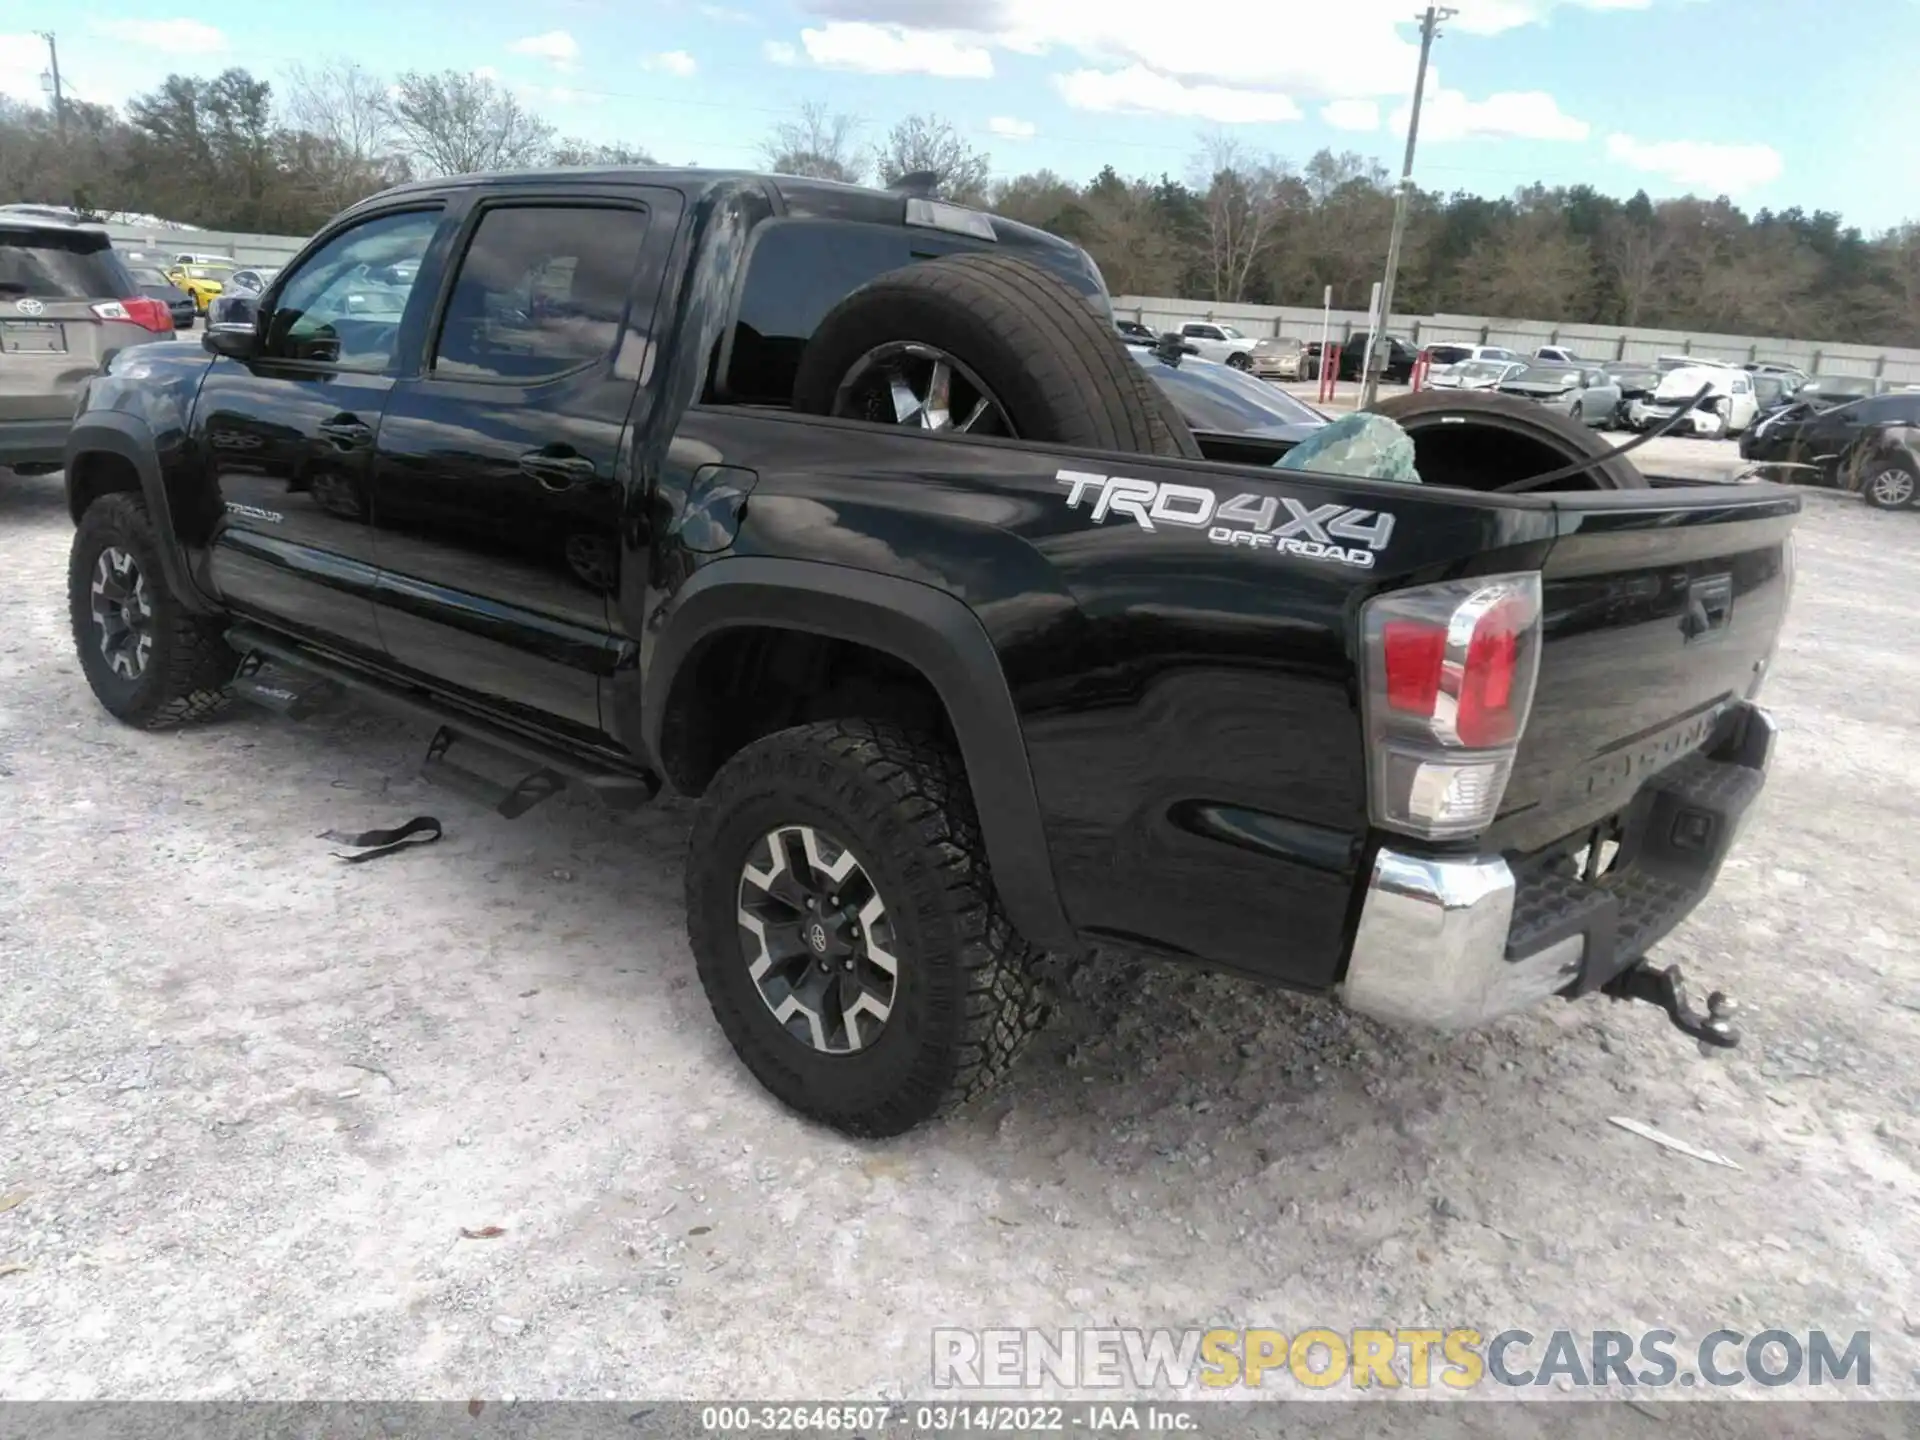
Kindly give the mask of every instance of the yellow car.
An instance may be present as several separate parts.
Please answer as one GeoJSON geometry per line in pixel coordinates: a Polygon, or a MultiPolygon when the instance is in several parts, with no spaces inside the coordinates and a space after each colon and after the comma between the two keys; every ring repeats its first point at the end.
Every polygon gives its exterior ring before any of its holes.
{"type": "Polygon", "coordinates": [[[222,293],[225,281],[237,267],[200,264],[178,265],[166,272],[170,281],[190,295],[195,304],[197,313],[203,317],[207,314],[210,303],[222,293]]]}

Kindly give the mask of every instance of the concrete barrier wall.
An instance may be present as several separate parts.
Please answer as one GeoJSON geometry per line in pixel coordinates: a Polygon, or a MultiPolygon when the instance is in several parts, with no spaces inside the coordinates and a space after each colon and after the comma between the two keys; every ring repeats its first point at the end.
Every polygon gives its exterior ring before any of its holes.
{"type": "MultiPolygon", "coordinates": [[[[1888,349],[1828,342],[1596,325],[1572,325],[1484,316],[1395,314],[1388,330],[1419,346],[1446,342],[1505,346],[1526,353],[1546,344],[1562,345],[1590,358],[1649,360],[1665,354],[1690,354],[1737,363],[1769,360],[1793,364],[1813,374],[1868,376],[1896,384],[1920,384],[1920,350],[1888,349]]],[[[1217,304],[1166,297],[1120,296],[1114,299],[1116,314],[1166,331],[1194,319],[1227,323],[1252,336],[1282,336],[1316,341],[1322,334],[1323,312],[1315,308],[1217,304]]],[[[1336,343],[1366,331],[1367,312],[1336,310],[1331,314],[1331,337],[1336,343]]]]}
{"type": "MultiPolygon", "coordinates": [[[[1447,342],[1500,345],[1526,352],[1547,344],[1563,345],[1597,359],[1652,359],[1660,354],[1693,354],[1740,363],[1759,360],[1783,361],[1817,374],[1870,376],[1898,384],[1920,384],[1920,350],[1883,349],[1826,342],[1533,321],[1483,316],[1395,314],[1389,330],[1419,345],[1447,342]]],[[[1114,301],[1117,314],[1165,330],[1191,320],[1213,320],[1232,324],[1249,335],[1319,339],[1323,312],[1314,308],[1216,304],[1168,297],[1118,296],[1114,301]]],[[[108,225],[115,248],[164,257],[186,252],[228,256],[245,265],[282,265],[307,243],[300,237],[108,225]]],[[[1340,342],[1365,330],[1368,315],[1361,311],[1334,310],[1331,337],[1340,342]]]]}

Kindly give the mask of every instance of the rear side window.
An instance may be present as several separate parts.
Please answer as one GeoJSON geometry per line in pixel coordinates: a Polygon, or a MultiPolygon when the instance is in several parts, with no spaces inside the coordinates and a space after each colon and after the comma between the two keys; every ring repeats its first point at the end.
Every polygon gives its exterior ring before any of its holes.
{"type": "Polygon", "coordinates": [[[22,227],[0,229],[0,298],[81,299],[130,298],[135,288],[104,233],[22,227]]]}
{"type": "Polygon", "coordinates": [[[459,265],[431,367],[436,376],[530,383],[553,378],[610,356],[617,346],[647,226],[646,212],[632,208],[531,205],[487,209],[459,265]]]}
{"type": "Polygon", "coordinates": [[[789,402],[801,352],[829,310],[856,289],[881,275],[919,260],[983,249],[1013,255],[1041,265],[1093,302],[1097,295],[1103,325],[1111,316],[1091,272],[1075,251],[1001,244],[993,245],[962,235],[916,227],[829,220],[784,220],[762,223],[756,230],[741,294],[726,375],[728,397],[739,401],[783,404],[789,402]]]}

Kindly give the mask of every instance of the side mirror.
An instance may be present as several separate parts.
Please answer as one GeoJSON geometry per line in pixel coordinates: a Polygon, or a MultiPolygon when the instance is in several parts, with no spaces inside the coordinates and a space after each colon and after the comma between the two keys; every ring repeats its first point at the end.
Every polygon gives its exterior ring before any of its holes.
{"type": "Polygon", "coordinates": [[[202,337],[203,349],[215,355],[244,361],[253,358],[257,350],[258,338],[254,323],[214,323],[210,321],[202,337]]]}

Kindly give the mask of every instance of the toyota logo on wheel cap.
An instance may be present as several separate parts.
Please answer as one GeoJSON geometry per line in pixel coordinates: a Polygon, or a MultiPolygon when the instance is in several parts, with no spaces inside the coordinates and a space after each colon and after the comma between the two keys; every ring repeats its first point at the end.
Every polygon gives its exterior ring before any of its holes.
{"type": "Polygon", "coordinates": [[[26,315],[38,315],[43,313],[45,308],[42,302],[36,299],[30,297],[21,299],[16,302],[16,308],[19,313],[26,315]]]}
{"type": "Polygon", "coordinates": [[[816,921],[809,926],[807,934],[807,940],[812,949],[817,953],[824,954],[828,947],[828,937],[824,926],[816,921]]]}

